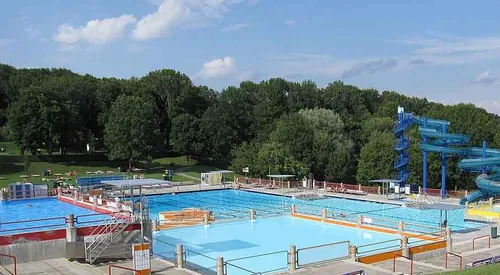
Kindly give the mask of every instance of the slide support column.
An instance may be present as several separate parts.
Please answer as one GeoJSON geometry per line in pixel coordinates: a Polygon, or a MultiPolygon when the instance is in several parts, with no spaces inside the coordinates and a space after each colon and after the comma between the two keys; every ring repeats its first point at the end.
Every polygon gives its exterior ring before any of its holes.
{"type": "MultiPolygon", "coordinates": [[[[423,151],[423,191],[424,195],[426,193],[427,185],[427,175],[428,173],[427,168],[428,170],[427,161],[427,152],[425,151],[423,151]]],[[[424,117],[423,120],[423,124],[424,128],[426,128],[428,123],[427,122],[427,117],[424,117]]],[[[424,137],[423,140],[425,144],[427,141],[427,137],[424,137]]]]}
{"type": "MultiPolygon", "coordinates": [[[[441,187],[441,199],[444,199],[446,196],[446,154],[444,153],[441,154],[442,162],[442,177],[441,182],[442,180],[441,187]]],[[[442,132],[445,133],[447,132],[447,126],[446,124],[442,124],[442,132]]],[[[446,144],[443,144],[443,146],[446,146],[446,144]]]]}

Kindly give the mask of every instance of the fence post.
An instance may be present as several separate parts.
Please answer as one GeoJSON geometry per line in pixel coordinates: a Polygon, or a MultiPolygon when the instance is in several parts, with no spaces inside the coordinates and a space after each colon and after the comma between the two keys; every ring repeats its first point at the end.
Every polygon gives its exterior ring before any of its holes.
{"type": "Polygon", "coordinates": [[[408,236],[404,235],[402,237],[401,235],[402,249],[402,255],[406,257],[407,257],[411,256],[409,255],[408,240],[408,236]]]}
{"type": "Polygon", "coordinates": [[[322,221],[326,220],[328,215],[327,214],[327,209],[322,209],[322,221]]]}
{"type": "Polygon", "coordinates": [[[494,200],[493,197],[490,197],[489,200],[489,206],[492,207],[493,205],[494,200]]]}
{"type": "Polygon", "coordinates": [[[153,219],[152,222],[152,231],[158,231],[158,221],[155,219],[153,219]]]}
{"type": "Polygon", "coordinates": [[[448,252],[452,252],[452,241],[451,230],[448,228],[447,227],[445,232],[446,240],[446,251],[448,252]]]}
{"type": "Polygon", "coordinates": [[[356,245],[350,245],[349,250],[349,255],[351,260],[356,261],[357,247],[356,245]]]}
{"type": "Polygon", "coordinates": [[[177,268],[184,268],[184,262],[183,245],[181,244],[177,244],[176,258],[177,262],[177,268]]]}
{"type": "Polygon", "coordinates": [[[78,199],[78,189],[75,189],[74,192],[73,204],[76,204],[76,202],[78,199]]]}
{"type": "Polygon", "coordinates": [[[379,185],[377,188],[377,194],[380,195],[381,195],[381,188],[379,185]]]}
{"type": "Polygon", "coordinates": [[[209,225],[209,214],[207,213],[205,213],[203,217],[204,225],[209,225]]]}
{"type": "Polygon", "coordinates": [[[254,209],[250,209],[249,213],[250,219],[250,220],[254,220],[255,218],[255,210],[254,209]]]}
{"type": "Polygon", "coordinates": [[[217,258],[216,267],[216,274],[219,275],[224,275],[224,262],[223,257],[219,257],[217,258]]]}
{"type": "Polygon", "coordinates": [[[361,191],[362,190],[361,185],[362,184],[358,184],[358,191],[361,191]]]}
{"type": "Polygon", "coordinates": [[[418,186],[418,194],[422,194],[422,187],[420,186],[418,186]]]}
{"type": "Polygon", "coordinates": [[[357,226],[360,227],[363,223],[363,217],[362,215],[358,215],[357,220],[357,226]]]}
{"type": "Polygon", "coordinates": [[[292,188],[291,187],[291,185],[290,181],[287,181],[288,189],[292,188]]]}
{"type": "Polygon", "coordinates": [[[94,195],[93,197],[93,201],[92,210],[95,210],[97,206],[97,196],[94,195]]]}
{"type": "Polygon", "coordinates": [[[67,225],[66,232],[66,238],[67,242],[76,242],[77,240],[77,229],[75,226],[75,219],[73,214],[69,214],[66,221],[67,225]]]}
{"type": "Polygon", "coordinates": [[[292,215],[297,213],[296,210],[296,206],[294,203],[291,207],[291,213],[292,215]]]}
{"type": "Polygon", "coordinates": [[[401,234],[404,232],[404,223],[403,221],[399,221],[398,224],[398,233],[401,234]]]}
{"type": "Polygon", "coordinates": [[[296,254],[296,246],[293,244],[291,244],[289,250],[289,270],[292,271],[296,270],[297,261],[295,260],[297,259],[296,254]]]}

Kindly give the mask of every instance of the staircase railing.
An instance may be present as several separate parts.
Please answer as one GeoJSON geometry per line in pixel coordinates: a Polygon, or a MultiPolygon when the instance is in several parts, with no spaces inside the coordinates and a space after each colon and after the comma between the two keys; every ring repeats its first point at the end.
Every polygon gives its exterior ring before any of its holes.
{"type": "Polygon", "coordinates": [[[85,242],[85,254],[87,262],[92,264],[111,243],[115,240],[117,236],[121,234],[130,223],[132,218],[130,212],[115,211],[106,219],[98,226],[87,236],[90,240],[85,242]]]}

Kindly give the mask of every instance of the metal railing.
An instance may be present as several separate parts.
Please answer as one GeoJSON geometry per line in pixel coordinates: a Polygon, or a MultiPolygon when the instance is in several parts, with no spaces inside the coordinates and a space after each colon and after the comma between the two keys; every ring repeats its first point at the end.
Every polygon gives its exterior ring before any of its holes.
{"type": "MultiPolygon", "coordinates": [[[[17,258],[15,256],[6,254],[0,254],[0,258],[2,257],[6,257],[12,259],[13,263],[13,275],[17,275],[17,258]]],[[[1,266],[1,262],[0,260],[0,264],[1,266]]]]}
{"type": "Polygon", "coordinates": [[[401,239],[397,238],[399,239],[394,239],[378,242],[357,246],[356,251],[356,255],[363,254],[369,254],[373,252],[381,252],[384,250],[388,250],[396,248],[398,249],[402,248],[402,246],[401,239]],[[399,244],[395,245],[391,245],[380,247],[375,248],[364,251],[361,252],[360,249],[369,247],[382,245],[385,244],[395,243],[396,242],[399,244]]]}
{"type": "Polygon", "coordinates": [[[350,241],[342,241],[340,242],[330,243],[326,244],[313,246],[302,248],[297,249],[296,254],[296,258],[297,266],[299,267],[326,262],[336,261],[346,259],[350,257],[349,248],[350,250],[350,241]],[[339,252],[337,247],[342,245],[346,245],[345,254],[335,255],[339,253],[339,252]],[[307,251],[314,251],[314,256],[310,260],[303,254],[307,251]],[[318,253],[318,249],[321,252],[321,250],[326,250],[326,253],[322,253],[318,253]],[[317,255],[326,255],[326,258],[321,258],[317,255]],[[328,249],[332,249],[333,247],[333,251],[328,251],[328,249]],[[305,258],[307,260],[302,260],[305,258]]]}
{"type": "Polygon", "coordinates": [[[29,220],[25,220],[5,222],[0,222],[0,235],[1,235],[7,232],[14,232],[18,231],[27,232],[31,232],[35,229],[47,228],[60,227],[64,227],[67,222],[66,217],[53,217],[51,218],[46,218],[29,220]],[[52,224],[50,221],[59,221],[56,223],[52,224]],[[34,225],[30,225],[31,222],[34,225]],[[20,225],[23,227],[18,227],[20,225]],[[41,224],[43,225],[36,225],[41,224]]]}
{"type": "MultiPolygon", "coordinates": [[[[281,250],[283,251],[279,251],[261,254],[255,255],[239,258],[227,260],[224,264],[230,264],[230,266],[245,270],[251,274],[265,274],[287,269],[289,264],[289,252],[285,250],[281,250]],[[265,261],[261,262],[260,268],[263,264],[270,267],[265,267],[265,270],[260,270],[256,272],[255,271],[251,271],[246,267],[243,268],[244,264],[238,263],[240,264],[235,264],[235,262],[239,262],[251,259],[255,259],[256,258],[265,258],[265,261]],[[276,266],[268,266],[274,264],[278,263],[276,266]]],[[[227,275],[227,267],[225,267],[226,273],[227,275]]],[[[252,262],[249,264],[255,264],[252,262]]]]}
{"type": "Polygon", "coordinates": [[[364,275],[366,274],[364,270],[358,270],[354,271],[341,274],[343,275],[364,275]]]}
{"type": "Polygon", "coordinates": [[[475,241],[479,239],[486,238],[488,238],[488,248],[491,248],[491,236],[489,235],[484,235],[482,236],[478,236],[480,237],[473,238],[472,245],[472,250],[475,250],[475,241]]]}
{"type": "Polygon", "coordinates": [[[446,252],[445,261],[445,268],[448,269],[448,255],[450,255],[458,257],[460,260],[460,270],[464,269],[463,268],[463,256],[457,253],[450,252],[446,252]]]}
{"type": "Polygon", "coordinates": [[[78,224],[90,224],[94,223],[102,222],[106,220],[110,214],[111,213],[96,213],[94,214],[87,214],[75,216],[75,223],[78,224]],[[100,216],[103,218],[97,219],[86,219],[84,218],[91,217],[97,217],[95,216],[100,216]]]}
{"type": "Polygon", "coordinates": [[[130,271],[134,272],[135,275],[141,275],[141,272],[142,271],[131,268],[115,265],[112,264],[108,266],[108,275],[112,275],[112,268],[119,269],[123,270],[130,271]]]}
{"type": "Polygon", "coordinates": [[[184,265],[196,270],[205,270],[210,272],[208,273],[213,273],[213,272],[217,265],[217,259],[194,251],[189,249],[186,249],[183,251],[184,255],[183,259],[184,261],[184,265]],[[196,263],[188,259],[191,255],[198,256],[199,256],[206,260],[208,260],[212,263],[210,265],[206,266],[201,265],[200,263],[196,263]]]}
{"type": "Polygon", "coordinates": [[[226,275],[230,274],[228,272],[228,266],[238,269],[241,272],[242,271],[251,275],[261,274],[263,274],[259,272],[255,272],[244,268],[233,264],[231,263],[225,262],[224,265],[223,270],[223,274],[226,275]]]}
{"type": "Polygon", "coordinates": [[[413,275],[413,259],[410,258],[402,255],[400,254],[394,253],[393,260],[393,272],[396,272],[396,258],[400,257],[403,258],[404,258],[410,261],[410,275],[413,275]]]}
{"type": "Polygon", "coordinates": [[[87,236],[90,240],[85,242],[85,253],[86,259],[89,263],[93,263],[107,247],[116,237],[119,234],[128,226],[131,219],[130,212],[123,212],[117,211],[112,213],[98,226],[87,236]],[[124,221],[130,221],[125,223],[124,221]]]}

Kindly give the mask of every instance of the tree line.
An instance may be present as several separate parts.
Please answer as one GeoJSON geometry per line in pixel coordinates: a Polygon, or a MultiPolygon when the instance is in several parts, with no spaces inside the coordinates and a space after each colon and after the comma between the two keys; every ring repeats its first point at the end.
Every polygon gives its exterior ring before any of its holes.
{"type": "MultiPolygon", "coordinates": [[[[250,176],[263,177],[269,174],[293,174],[299,177],[312,173],[319,180],[367,183],[370,179],[394,177],[393,163],[396,155],[393,149],[394,137],[392,133],[398,105],[415,114],[452,121],[450,131],[472,135],[470,145],[480,146],[482,139],[488,140],[491,147],[500,147],[500,118],[470,104],[449,106],[429,101],[424,98],[409,97],[392,91],[380,92],[374,89],[362,89],[337,80],[320,89],[313,81],[292,82],[279,78],[274,78],[257,83],[245,81],[236,86],[230,86],[219,92],[208,87],[195,85],[185,74],[167,69],[153,71],[142,77],[125,79],[103,78],[77,74],[65,69],[18,69],[0,63],[0,139],[15,141],[23,153],[37,154],[39,149],[64,154],[85,152],[87,145],[106,151],[110,159],[128,160],[130,168],[138,160],[148,160],[171,151],[202,160],[221,161],[229,164],[237,172],[248,166],[250,176]]],[[[411,145],[410,182],[420,183],[422,179],[422,155],[418,147],[419,136],[415,126],[409,132],[411,145]]],[[[473,176],[459,171],[456,158],[449,158],[448,187],[470,188],[473,176]]],[[[436,154],[430,154],[429,185],[436,188],[440,182],[440,157],[436,154]]]]}

